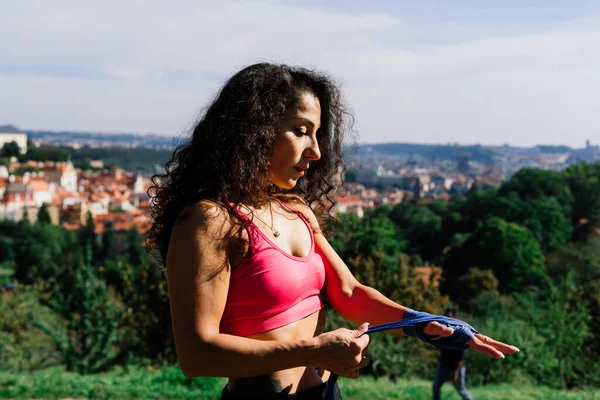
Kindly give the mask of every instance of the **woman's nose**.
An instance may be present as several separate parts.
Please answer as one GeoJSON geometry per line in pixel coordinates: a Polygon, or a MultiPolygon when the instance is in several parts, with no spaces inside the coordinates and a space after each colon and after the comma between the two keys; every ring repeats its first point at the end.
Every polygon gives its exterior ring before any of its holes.
{"type": "Polygon", "coordinates": [[[313,160],[317,160],[320,159],[321,155],[317,140],[312,139],[310,147],[309,145],[305,151],[305,157],[313,160]]]}

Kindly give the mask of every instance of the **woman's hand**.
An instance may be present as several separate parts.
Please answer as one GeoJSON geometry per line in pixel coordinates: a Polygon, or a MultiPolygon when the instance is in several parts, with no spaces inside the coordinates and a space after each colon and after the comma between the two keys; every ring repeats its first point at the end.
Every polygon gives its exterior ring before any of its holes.
{"type": "Polygon", "coordinates": [[[359,369],[369,364],[366,355],[367,349],[370,339],[369,335],[364,335],[368,328],[368,323],[363,323],[358,329],[352,330],[341,328],[330,332],[324,333],[316,337],[318,352],[318,366],[330,371],[340,376],[356,379],[359,375],[359,369]]]}
{"type": "MultiPolygon", "coordinates": [[[[495,358],[504,358],[504,354],[513,354],[519,351],[517,347],[506,344],[492,339],[487,336],[477,333],[470,340],[465,343],[474,350],[486,354],[495,358]]],[[[438,335],[441,337],[446,337],[450,336],[454,333],[454,329],[443,325],[437,322],[429,322],[422,331],[428,335],[438,335]]]]}

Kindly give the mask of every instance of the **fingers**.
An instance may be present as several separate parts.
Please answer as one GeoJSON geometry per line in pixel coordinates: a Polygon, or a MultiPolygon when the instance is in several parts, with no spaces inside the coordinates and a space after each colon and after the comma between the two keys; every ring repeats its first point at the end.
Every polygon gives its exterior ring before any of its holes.
{"type": "Polygon", "coordinates": [[[495,358],[505,358],[503,353],[498,350],[492,346],[483,342],[478,336],[484,336],[482,335],[475,335],[466,343],[474,350],[486,354],[495,358]]]}
{"type": "Polygon", "coordinates": [[[520,351],[517,347],[501,342],[495,340],[485,335],[477,334],[477,338],[484,343],[488,345],[493,347],[503,353],[508,354],[513,354],[520,351]]]}
{"type": "Polygon", "coordinates": [[[364,335],[355,339],[357,344],[358,345],[361,352],[363,352],[365,348],[369,345],[371,339],[369,335],[364,335]]]}
{"type": "Polygon", "coordinates": [[[450,336],[454,333],[454,329],[451,328],[434,321],[435,322],[431,322],[425,326],[423,332],[428,335],[438,335],[441,337],[446,337],[450,336]]]}
{"type": "Polygon", "coordinates": [[[369,324],[370,323],[366,322],[359,326],[359,328],[354,331],[354,336],[355,334],[357,344],[360,346],[361,351],[368,346],[368,345],[370,341],[370,336],[365,334],[368,330],[369,324]]]}
{"type": "Polygon", "coordinates": [[[365,356],[364,355],[360,363],[358,364],[357,369],[361,369],[369,364],[369,359],[365,356]]]}
{"type": "Polygon", "coordinates": [[[369,325],[368,323],[364,323],[355,331],[359,336],[355,339],[356,343],[359,347],[359,352],[356,356],[354,360],[355,364],[350,372],[349,377],[355,379],[359,377],[359,370],[367,365],[368,365],[369,361],[366,355],[370,341],[370,336],[363,333],[367,331],[369,325]]]}
{"type": "Polygon", "coordinates": [[[365,322],[359,326],[358,330],[364,330],[364,331],[368,330],[369,324],[369,322],[365,322]]]}
{"type": "Polygon", "coordinates": [[[363,356],[362,359],[346,376],[350,378],[354,379],[358,378],[360,374],[360,370],[369,364],[369,359],[365,356],[363,356]]]}
{"type": "Polygon", "coordinates": [[[368,330],[369,324],[368,322],[365,322],[359,326],[355,331],[355,336],[358,337],[362,336],[368,330]]]}
{"type": "Polygon", "coordinates": [[[368,365],[368,360],[366,356],[367,348],[370,342],[370,335],[365,334],[368,329],[369,323],[363,323],[359,328],[352,330],[341,328],[331,333],[327,338],[332,339],[332,353],[324,362],[325,368],[342,376],[350,378],[358,378],[360,369],[368,365]]]}
{"type": "MultiPolygon", "coordinates": [[[[470,347],[477,351],[491,356],[495,358],[504,358],[504,354],[513,354],[519,351],[517,347],[501,342],[495,340],[484,335],[477,334],[467,342],[470,347]]],[[[442,337],[446,337],[451,336],[455,331],[451,328],[443,325],[435,321],[426,325],[423,332],[428,335],[438,335],[438,338],[431,338],[428,340],[436,340],[442,337]]]]}
{"type": "Polygon", "coordinates": [[[335,365],[335,368],[331,368],[330,370],[341,376],[354,379],[359,377],[359,370],[363,368],[369,364],[369,359],[363,355],[359,355],[353,359],[352,362],[345,364],[339,364],[335,365]]]}

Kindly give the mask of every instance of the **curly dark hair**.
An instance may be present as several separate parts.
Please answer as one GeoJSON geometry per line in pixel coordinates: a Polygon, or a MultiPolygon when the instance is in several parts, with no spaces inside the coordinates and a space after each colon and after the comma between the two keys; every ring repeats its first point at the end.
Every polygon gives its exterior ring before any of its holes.
{"type": "Polygon", "coordinates": [[[310,93],[319,99],[321,108],[321,125],[319,129],[319,146],[322,158],[311,163],[311,167],[294,188],[289,190],[273,189],[276,193],[298,195],[320,217],[324,217],[333,205],[330,195],[335,188],[341,184],[344,170],[343,153],[344,139],[349,136],[352,140],[350,144],[356,146],[352,129],[354,118],[345,105],[338,85],[325,74],[304,68],[266,63],[261,63],[245,67],[227,81],[200,118],[187,141],[176,148],[171,158],[165,165],[165,172],[154,175],[150,189],[152,226],[147,239],[148,250],[157,250],[165,264],[171,233],[175,223],[184,210],[202,200],[207,199],[219,202],[225,198],[234,204],[259,205],[267,201],[269,193],[256,184],[268,174],[270,156],[276,135],[276,129],[286,109],[297,103],[303,93],[310,93]]]}

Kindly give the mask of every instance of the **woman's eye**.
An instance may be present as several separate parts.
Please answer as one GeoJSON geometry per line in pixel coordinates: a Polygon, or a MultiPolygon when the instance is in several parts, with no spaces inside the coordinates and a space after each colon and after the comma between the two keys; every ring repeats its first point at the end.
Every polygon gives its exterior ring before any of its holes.
{"type": "Polygon", "coordinates": [[[304,135],[308,132],[306,132],[306,128],[302,127],[297,127],[299,128],[294,128],[294,131],[299,135],[304,135]]]}

